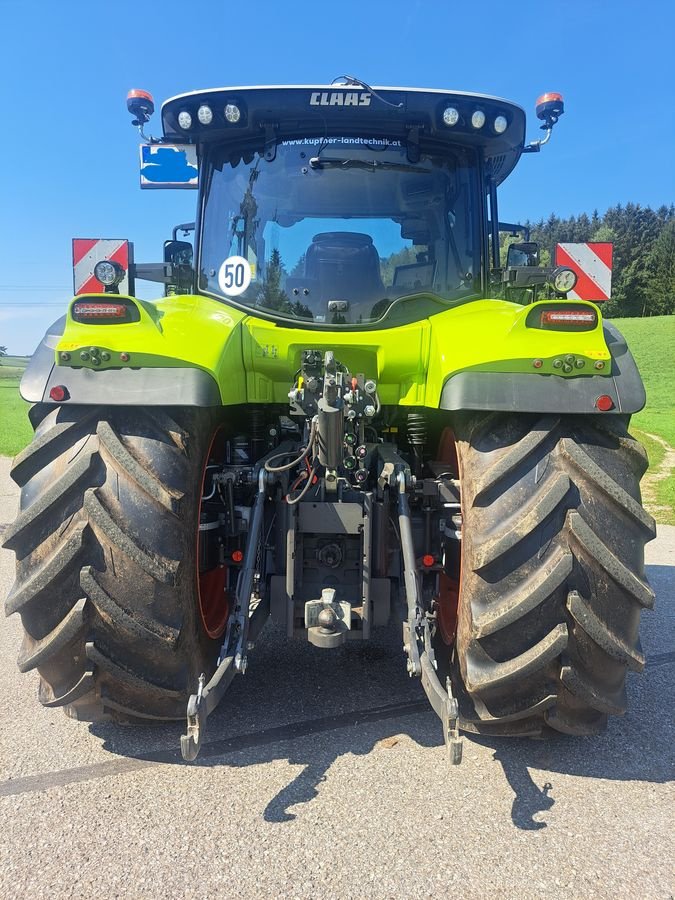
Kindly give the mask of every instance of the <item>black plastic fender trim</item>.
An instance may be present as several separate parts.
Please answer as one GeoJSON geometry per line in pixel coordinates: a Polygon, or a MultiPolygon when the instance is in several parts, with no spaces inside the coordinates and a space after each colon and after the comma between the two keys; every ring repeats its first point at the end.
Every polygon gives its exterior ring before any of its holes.
{"type": "Polygon", "coordinates": [[[163,406],[169,405],[205,407],[222,405],[219,388],[212,376],[202,370],[191,368],[154,368],[93,370],[89,369],[72,369],[54,366],[39,401],[46,403],[53,403],[48,394],[53,386],[62,385],[67,389],[67,403],[83,404],[163,406]]]}

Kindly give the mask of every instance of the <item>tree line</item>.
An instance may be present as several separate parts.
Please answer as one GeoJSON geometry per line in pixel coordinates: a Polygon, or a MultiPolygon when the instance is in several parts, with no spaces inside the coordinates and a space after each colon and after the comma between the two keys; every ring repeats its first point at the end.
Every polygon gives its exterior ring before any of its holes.
{"type": "Polygon", "coordinates": [[[612,299],[602,305],[603,315],[609,317],[640,317],[675,313],[675,205],[662,206],[655,210],[632,203],[611,207],[602,215],[596,212],[563,218],[552,215],[545,221],[524,223],[531,229],[531,239],[540,243],[542,250],[542,263],[547,266],[553,258],[555,245],[560,242],[613,242],[612,299]]]}

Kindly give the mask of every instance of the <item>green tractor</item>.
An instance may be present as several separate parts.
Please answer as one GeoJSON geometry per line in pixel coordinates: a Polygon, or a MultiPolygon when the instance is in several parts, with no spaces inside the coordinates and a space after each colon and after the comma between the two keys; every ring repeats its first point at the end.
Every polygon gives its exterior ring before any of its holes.
{"type": "Polygon", "coordinates": [[[37,350],[21,384],[36,437],[14,462],[12,476],[21,489],[20,513],[4,538],[18,560],[6,612],[20,614],[25,632],[18,667],[40,672],[39,700],[79,720],[129,723],[187,718],[182,755],[195,759],[209,715],[235,676],[242,675],[269,616],[287,635],[328,651],[398,621],[403,633],[402,661],[421,684],[440,718],[452,762],[461,759],[460,730],[487,735],[595,734],[626,708],[625,673],[645,666],[638,635],[640,612],[654,603],[644,572],[643,546],[656,532],[641,504],[639,482],[648,464],[644,450],[626,431],[631,416],[645,405],[644,387],[624,339],[592,303],[566,297],[576,283],[573,270],[538,267],[538,248],[527,239],[511,246],[506,266],[500,264],[500,232],[520,229],[499,224],[496,190],[525,152],[539,151],[564,108],[559,94],[544,95],[536,107],[545,137],[527,144],[523,109],[499,98],[460,92],[372,87],[349,76],[329,86],[228,88],[187,93],[164,102],[160,140],[142,133],[154,109],[151,95],[133,90],[128,101],[150,159],[178,183],[198,179],[198,206],[193,241],[167,240],[163,263],[133,266],[130,274],[163,283],[165,297],[151,303],[117,291],[124,273],[113,260],[96,266],[105,292],[76,296],[37,350]]]}

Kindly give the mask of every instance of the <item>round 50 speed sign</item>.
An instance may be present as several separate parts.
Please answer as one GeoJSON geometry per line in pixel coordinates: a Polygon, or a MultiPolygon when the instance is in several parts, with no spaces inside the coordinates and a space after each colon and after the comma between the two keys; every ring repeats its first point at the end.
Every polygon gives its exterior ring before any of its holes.
{"type": "Polygon", "coordinates": [[[218,275],[218,283],[220,288],[223,293],[229,296],[237,296],[246,291],[250,284],[251,280],[251,268],[249,263],[244,257],[238,256],[229,256],[221,265],[218,275]]]}

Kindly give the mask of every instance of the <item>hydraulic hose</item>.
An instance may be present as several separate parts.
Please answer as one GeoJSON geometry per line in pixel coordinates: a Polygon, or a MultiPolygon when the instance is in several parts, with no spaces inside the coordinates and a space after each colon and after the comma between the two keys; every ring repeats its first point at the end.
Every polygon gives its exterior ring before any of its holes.
{"type": "Polygon", "coordinates": [[[299,457],[288,463],[278,466],[271,465],[273,460],[281,459],[286,457],[290,454],[287,452],[277,454],[269,458],[265,463],[265,470],[271,473],[277,473],[290,470],[299,464],[308,456],[312,449],[315,440],[316,432],[316,420],[312,419],[307,446],[299,457]]]}
{"type": "Polygon", "coordinates": [[[295,505],[307,494],[313,482],[313,480],[318,471],[318,464],[316,460],[313,466],[309,473],[306,484],[296,498],[291,498],[289,494],[286,497],[286,501],[288,505],[295,505]]]}

